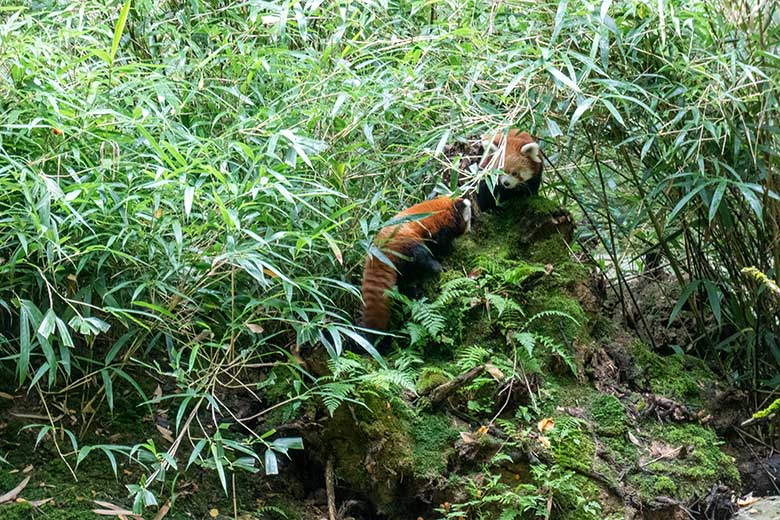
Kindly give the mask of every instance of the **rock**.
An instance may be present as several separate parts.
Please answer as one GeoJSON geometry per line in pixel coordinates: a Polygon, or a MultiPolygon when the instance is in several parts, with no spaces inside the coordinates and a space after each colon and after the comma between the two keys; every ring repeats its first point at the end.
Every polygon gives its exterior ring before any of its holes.
{"type": "Polygon", "coordinates": [[[764,497],[744,508],[737,513],[732,520],[777,520],[780,516],[780,496],[773,496],[771,497],[764,497]]]}

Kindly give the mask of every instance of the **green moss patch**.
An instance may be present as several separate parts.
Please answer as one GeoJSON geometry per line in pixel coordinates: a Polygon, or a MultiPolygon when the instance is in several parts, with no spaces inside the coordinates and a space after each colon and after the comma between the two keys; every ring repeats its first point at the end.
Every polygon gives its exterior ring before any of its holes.
{"type": "Polygon", "coordinates": [[[563,467],[583,471],[590,470],[595,456],[595,446],[591,436],[582,423],[576,419],[564,416],[555,419],[555,426],[546,433],[550,442],[552,455],[556,463],[563,467]]]}
{"type": "Polygon", "coordinates": [[[643,471],[631,476],[629,481],[638,491],[641,498],[646,501],[662,495],[683,499],[706,494],[714,483],[723,483],[737,488],[741,479],[733,459],[720,449],[720,442],[713,431],[697,425],[670,425],[654,425],[647,433],[656,442],[640,461],[647,459],[643,465],[643,471]]]}
{"type": "Polygon", "coordinates": [[[459,435],[458,431],[452,427],[451,420],[444,416],[440,415],[420,414],[410,432],[413,440],[412,456],[413,460],[413,470],[416,475],[422,478],[433,478],[444,475],[446,471],[448,458],[454,451],[454,444],[459,435]]]}
{"type": "Polygon", "coordinates": [[[606,394],[600,394],[593,399],[590,405],[590,414],[599,433],[610,436],[616,436],[624,434],[627,429],[627,418],[625,408],[621,402],[616,397],[606,394]]]}
{"type": "Polygon", "coordinates": [[[644,379],[652,392],[679,401],[696,408],[701,407],[703,402],[702,390],[706,381],[717,381],[716,377],[701,359],[682,354],[675,354],[667,356],[661,356],[652,352],[643,344],[637,341],[632,346],[632,353],[634,357],[636,367],[641,371],[640,378],[644,379]]]}

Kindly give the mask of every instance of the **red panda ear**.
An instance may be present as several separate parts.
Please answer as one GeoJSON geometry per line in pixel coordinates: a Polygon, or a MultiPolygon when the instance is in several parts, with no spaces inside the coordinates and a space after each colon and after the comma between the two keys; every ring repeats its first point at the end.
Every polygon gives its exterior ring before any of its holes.
{"type": "Polygon", "coordinates": [[[535,162],[540,163],[542,162],[540,155],[540,149],[538,143],[534,142],[525,144],[521,149],[521,152],[535,162]]]}

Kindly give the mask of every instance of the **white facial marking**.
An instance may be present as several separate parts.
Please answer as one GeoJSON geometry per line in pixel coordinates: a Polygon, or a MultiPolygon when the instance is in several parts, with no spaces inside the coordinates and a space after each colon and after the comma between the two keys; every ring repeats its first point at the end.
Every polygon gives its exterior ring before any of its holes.
{"type": "Polygon", "coordinates": [[[521,148],[521,152],[531,158],[534,162],[541,163],[542,161],[539,155],[540,149],[538,143],[533,142],[525,145],[521,148]]]}
{"type": "Polygon", "coordinates": [[[502,186],[507,189],[514,189],[520,182],[520,180],[513,176],[509,175],[499,175],[499,181],[502,186]]]}

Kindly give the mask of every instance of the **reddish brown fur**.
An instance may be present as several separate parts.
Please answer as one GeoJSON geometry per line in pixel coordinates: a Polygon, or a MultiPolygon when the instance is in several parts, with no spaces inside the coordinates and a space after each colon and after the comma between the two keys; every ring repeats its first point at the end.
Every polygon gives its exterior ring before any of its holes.
{"type": "MultiPolygon", "coordinates": [[[[488,153],[480,164],[480,169],[485,167],[492,162],[494,167],[503,169],[506,174],[517,177],[521,180],[527,180],[538,175],[542,168],[541,162],[537,162],[521,151],[524,145],[538,142],[529,133],[520,131],[516,129],[510,129],[506,136],[506,144],[502,165],[500,156],[495,157],[493,153],[488,153]]],[[[483,137],[483,143],[487,144],[492,141],[494,146],[499,149],[505,137],[502,131],[488,132],[483,137]]]]}
{"type": "Polygon", "coordinates": [[[459,200],[441,197],[416,204],[397,214],[396,219],[408,216],[428,213],[432,214],[420,219],[382,228],[373,242],[394,265],[396,269],[370,254],[365,262],[362,289],[364,304],[362,326],[376,330],[387,330],[390,318],[390,299],[385,293],[396,284],[398,277],[398,269],[408,256],[413,247],[431,240],[439,231],[450,229],[455,237],[462,234],[468,229],[468,223],[458,218],[458,210],[456,206],[459,200]]]}

